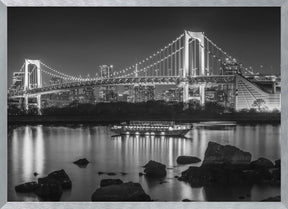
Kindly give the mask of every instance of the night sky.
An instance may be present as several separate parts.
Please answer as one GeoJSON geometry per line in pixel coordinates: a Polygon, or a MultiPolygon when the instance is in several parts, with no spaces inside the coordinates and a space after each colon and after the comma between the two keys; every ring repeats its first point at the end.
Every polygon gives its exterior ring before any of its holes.
{"type": "Polygon", "coordinates": [[[218,45],[246,66],[252,66],[255,72],[259,72],[267,74],[280,74],[280,8],[259,7],[235,8],[148,8],[31,8],[15,8],[9,7],[8,12],[8,80],[10,85],[12,73],[19,70],[25,59],[38,59],[54,68],[71,75],[94,75],[100,64],[113,64],[115,69],[121,69],[137,62],[161,48],[179,36],[184,30],[199,31],[203,32],[218,45]]]}

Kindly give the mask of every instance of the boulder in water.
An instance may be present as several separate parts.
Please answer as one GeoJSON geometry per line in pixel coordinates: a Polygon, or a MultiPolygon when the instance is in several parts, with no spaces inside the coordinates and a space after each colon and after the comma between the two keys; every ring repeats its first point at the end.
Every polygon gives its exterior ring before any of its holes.
{"type": "Polygon", "coordinates": [[[54,179],[48,179],[48,180],[39,185],[39,187],[34,191],[36,195],[43,199],[45,201],[59,201],[61,197],[63,192],[62,187],[60,182],[54,179]]]}
{"type": "Polygon", "coordinates": [[[129,183],[125,183],[117,185],[113,185],[102,187],[96,190],[92,195],[91,200],[94,201],[151,201],[151,200],[150,196],[145,193],[142,187],[139,183],[127,182],[129,183]]]}
{"type": "Polygon", "coordinates": [[[176,160],[177,163],[180,164],[188,164],[197,163],[201,161],[202,160],[198,158],[193,156],[179,156],[176,160]]]}
{"type": "Polygon", "coordinates": [[[112,172],[108,172],[107,175],[112,176],[118,175],[116,173],[112,172]]]}
{"type": "Polygon", "coordinates": [[[47,182],[48,180],[53,179],[59,182],[61,185],[63,189],[71,189],[72,187],[72,182],[69,177],[67,173],[62,169],[62,170],[55,171],[47,175],[49,176],[43,178],[39,178],[38,180],[38,184],[43,184],[47,182]]]}
{"type": "Polygon", "coordinates": [[[253,169],[266,169],[273,168],[274,166],[273,162],[265,158],[259,158],[256,160],[251,162],[250,165],[253,169]]]}
{"type": "Polygon", "coordinates": [[[144,171],[146,175],[146,176],[151,177],[162,177],[166,176],[167,172],[166,171],[166,167],[165,165],[155,161],[150,160],[144,167],[145,168],[144,171]]]}
{"type": "Polygon", "coordinates": [[[80,159],[74,162],[72,162],[80,167],[86,167],[89,163],[89,161],[85,158],[81,159],[80,159]]]}
{"type": "Polygon", "coordinates": [[[281,200],[281,196],[273,196],[275,197],[270,197],[260,201],[264,202],[280,202],[281,200]]]}
{"type": "Polygon", "coordinates": [[[251,162],[251,154],[243,151],[233,146],[228,145],[224,146],[213,142],[209,142],[205,155],[204,161],[200,167],[191,166],[185,171],[181,175],[178,179],[189,183],[194,187],[198,187],[214,185],[222,186],[223,185],[252,185],[256,183],[264,183],[279,184],[280,180],[280,169],[274,167],[273,163],[269,160],[264,158],[259,158],[258,160],[251,162]]]}
{"type": "Polygon", "coordinates": [[[235,165],[240,164],[249,164],[251,160],[251,154],[248,152],[243,151],[238,148],[234,146],[228,145],[223,145],[213,142],[209,142],[207,148],[205,152],[205,156],[202,165],[211,164],[221,164],[226,163],[235,165]]]}
{"type": "Polygon", "coordinates": [[[103,187],[113,185],[118,185],[123,183],[123,181],[119,179],[102,179],[100,183],[100,187],[103,187]]]}
{"type": "Polygon", "coordinates": [[[281,160],[279,159],[277,160],[275,160],[275,166],[276,168],[280,168],[281,166],[281,160]]]}
{"type": "Polygon", "coordinates": [[[35,182],[29,182],[15,186],[15,191],[21,193],[28,193],[33,192],[38,188],[38,184],[35,182]]]}

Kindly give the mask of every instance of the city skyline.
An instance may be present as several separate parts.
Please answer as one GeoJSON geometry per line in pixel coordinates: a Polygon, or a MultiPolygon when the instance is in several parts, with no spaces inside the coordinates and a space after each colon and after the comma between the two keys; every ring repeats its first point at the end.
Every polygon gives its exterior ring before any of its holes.
{"type": "Polygon", "coordinates": [[[11,84],[12,73],[19,70],[24,58],[39,59],[49,63],[64,73],[75,75],[94,75],[100,64],[113,64],[116,71],[134,64],[149,55],[157,49],[162,47],[183,32],[184,29],[202,31],[211,38],[230,54],[246,66],[252,66],[257,72],[279,74],[280,70],[280,8],[274,8],[36,8],[9,8],[8,17],[8,85],[11,84]],[[262,17],[257,19],[254,15],[262,17]]]}

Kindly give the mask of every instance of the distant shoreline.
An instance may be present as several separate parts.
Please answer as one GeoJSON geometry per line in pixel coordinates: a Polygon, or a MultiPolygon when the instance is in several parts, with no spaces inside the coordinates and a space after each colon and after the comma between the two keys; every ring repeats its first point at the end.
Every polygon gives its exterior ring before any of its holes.
{"type": "Polygon", "coordinates": [[[195,116],[195,118],[187,117],[174,117],[176,118],[166,117],[116,117],[115,118],[109,117],[85,116],[74,115],[72,116],[63,115],[55,116],[50,115],[40,116],[8,116],[8,125],[18,124],[22,125],[29,124],[89,124],[93,123],[98,124],[106,124],[117,123],[125,121],[136,120],[158,120],[162,121],[171,120],[178,122],[192,122],[215,121],[236,121],[237,123],[250,124],[256,123],[275,124],[280,124],[282,119],[278,116],[272,116],[266,117],[262,115],[256,116],[258,115],[241,115],[241,118],[238,114],[237,116],[228,114],[227,115],[215,116],[195,116]]]}

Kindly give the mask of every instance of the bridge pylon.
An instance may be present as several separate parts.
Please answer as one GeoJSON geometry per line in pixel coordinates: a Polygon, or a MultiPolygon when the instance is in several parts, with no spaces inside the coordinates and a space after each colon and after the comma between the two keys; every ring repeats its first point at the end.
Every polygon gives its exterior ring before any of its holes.
{"type": "MultiPolygon", "coordinates": [[[[30,90],[34,88],[42,88],[42,76],[40,62],[41,64],[40,60],[35,60],[25,59],[24,76],[24,91],[26,91],[30,90]],[[30,65],[32,65],[36,68],[33,68],[31,71],[30,65]],[[35,77],[35,79],[31,79],[31,75],[35,77]]],[[[29,108],[29,97],[31,97],[27,94],[24,94],[24,105],[26,110],[30,109],[29,108]]],[[[37,95],[36,97],[37,103],[37,108],[40,113],[41,107],[41,95],[37,95]]]]}
{"type": "MultiPolygon", "coordinates": [[[[204,76],[206,75],[205,66],[205,47],[204,42],[205,44],[204,37],[204,33],[202,32],[193,32],[184,30],[184,45],[183,64],[183,68],[181,77],[184,78],[185,80],[183,86],[183,102],[186,103],[189,101],[189,83],[187,79],[185,79],[189,76],[197,76],[197,70],[196,68],[192,68],[190,73],[189,70],[189,66],[192,62],[196,62],[196,60],[193,60],[193,56],[190,55],[189,44],[190,39],[194,39],[198,40],[199,44],[199,66],[198,75],[200,76],[204,76]]],[[[205,105],[205,83],[199,85],[200,101],[200,105],[203,106],[205,105]]]]}

